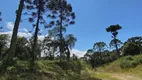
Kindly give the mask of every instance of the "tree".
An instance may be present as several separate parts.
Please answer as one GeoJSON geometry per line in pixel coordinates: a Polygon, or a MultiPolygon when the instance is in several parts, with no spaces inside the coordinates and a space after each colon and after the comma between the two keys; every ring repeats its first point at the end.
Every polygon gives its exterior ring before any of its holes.
{"type": "Polygon", "coordinates": [[[24,2],[26,0],[20,0],[20,2],[18,10],[16,12],[16,18],[14,26],[11,40],[10,47],[7,53],[8,54],[7,61],[8,62],[10,62],[14,56],[16,48],[17,39],[17,35],[19,26],[21,20],[22,10],[23,12],[24,2]]]}
{"type": "Polygon", "coordinates": [[[66,47],[67,52],[68,50],[67,54],[68,62],[70,59],[70,53],[69,49],[70,47],[70,51],[75,45],[75,42],[78,40],[71,34],[70,34],[66,36],[65,40],[66,44],[65,43],[66,47]]]}
{"type": "Polygon", "coordinates": [[[65,39],[66,42],[70,49],[71,49],[75,46],[75,42],[78,40],[71,34],[70,34],[66,36],[65,39]]]}
{"type": "Polygon", "coordinates": [[[3,14],[0,12],[0,21],[2,21],[1,15],[3,14]]]}
{"type": "Polygon", "coordinates": [[[140,47],[136,44],[132,42],[128,42],[123,46],[123,50],[122,51],[124,56],[127,55],[135,55],[140,54],[140,47]]]}
{"type": "Polygon", "coordinates": [[[106,29],[107,32],[111,32],[113,40],[114,40],[115,47],[117,52],[117,56],[119,57],[120,55],[119,48],[118,50],[117,40],[118,30],[122,29],[123,28],[119,25],[118,24],[114,25],[111,25],[107,28],[106,29]]]}
{"type": "Polygon", "coordinates": [[[135,36],[137,37],[132,37],[128,39],[126,43],[129,42],[135,43],[137,46],[142,47],[142,37],[141,37],[135,36]]]}
{"type": "Polygon", "coordinates": [[[93,54],[94,52],[94,50],[92,49],[88,49],[86,53],[87,54],[93,54]]]}
{"type": "Polygon", "coordinates": [[[102,53],[100,52],[103,52],[106,48],[106,43],[102,42],[97,42],[95,43],[94,44],[93,48],[94,50],[94,51],[102,53]]]}
{"type": "Polygon", "coordinates": [[[45,55],[45,57],[49,57],[49,59],[54,59],[54,55],[58,54],[59,41],[54,39],[53,38],[52,36],[48,36],[44,38],[43,43],[43,50],[45,51],[43,51],[45,55]]]}
{"type": "MultiPolygon", "coordinates": [[[[0,23],[1,24],[2,19],[1,15],[3,14],[0,12],[0,23]]],[[[2,26],[0,25],[0,31],[2,28],[2,26]]]]}
{"type": "MultiPolygon", "coordinates": [[[[37,59],[41,57],[41,54],[43,49],[42,45],[43,47],[43,40],[42,42],[39,38],[37,41],[37,45],[36,43],[37,46],[35,52],[37,53],[35,54],[34,55],[37,59]]],[[[34,36],[33,36],[29,39],[28,43],[27,48],[28,46],[28,51],[30,55],[31,59],[30,57],[31,60],[33,58],[33,53],[32,55],[34,41],[34,36]]]]}
{"type": "MultiPolygon", "coordinates": [[[[37,52],[35,52],[37,48],[38,36],[40,29],[40,24],[44,25],[45,28],[49,28],[49,26],[47,26],[48,24],[46,22],[44,18],[46,18],[44,17],[48,15],[43,15],[47,13],[48,9],[47,5],[48,6],[47,2],[48,4],[48,0],[27,0],[26,2],[28,3],[25,5],[27,10],[29,11],[27,12],[26,10],[25,15],[30,15],[29,20],[28,18],[29,22],[33,23],[33,28],[34,26],[35,30],[33,38],[33,42],[34,42],[32,46],[32,53],[31,51],[32,56],[32,60],[31,61],[33,65],[35,61],[35,60],[37,57],[35,53],[37,52]],[[36,18],[36,22],[34,24],[34,21],[36,18]]],[[[50,23],[49,25],[53,25],[55,23],[50,23]]]]}
{"type": "Polygon", "coordinates": [[[63,35],[63,29],[66,29],[67,26],[71,24],[72,24],[76,23],[74,21],[75,17],[75,13],[72,11],[72,7],[70,3],[69,5],[66,0],[50,0],[49,5],[50,3],[49,7],[51,11],[52,9],[52,13],[55,13],[52,15],[48,15],[48,17],[55,18],[56,18],[55,23],[55,24],[58,28],[56,29],[59,29],[57,35],[59,36],[60,42],[59,51],[60,49],[60,61],[62,56],[63,57],[64,53],[63,55],[64,52],[65,42],[63,35]]]}
{"type": "Polygon", "coordinates": [[[26,60],[30,59],[30,55],[28,51],[28,43],[29,43],[27,39],[24,37],[18,37],[17,40],[16,49],[15,53],[15,57],[16,57],[21,60],[26,60]]]}
{"type": "Polygon", "coordinates": [[[8,35],[4,34],[0,34],[0,58],[1,58],[3,51],[4,53],[4,48],[7,47],[8,37],[8,35]]]}
{"type": "Polygon", "coordinates": [[[122,42],[118,39],[113,40],[115,39],[111,40],[111,43],[110,41],[109,45],[111,48],[115,47],[113,48],[117,47],[115,45],[115,41],[116,41],[118,48],[118,49],[122,47],[123,42],[122,42]]]}
{"type": "Polygon", "coordinates": [[[84,56],[85,61],[89,62],[90,59],[92,54],[94,53],[94,50],[92,49],[88,49],[84,56]]]}

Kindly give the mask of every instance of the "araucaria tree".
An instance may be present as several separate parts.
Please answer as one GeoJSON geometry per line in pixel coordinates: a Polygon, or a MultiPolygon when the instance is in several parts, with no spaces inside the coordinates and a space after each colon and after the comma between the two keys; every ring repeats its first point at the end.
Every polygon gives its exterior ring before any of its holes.
{"type": "Polygon", "coordinates": [[[33,38],[32,51],[31,50],[32,60],[31,60],[33,64],[37,56],[36,52],[35,52],[37,48],[38,35],[40,30],[40,26],[42,26],[46,28],[49,28],[49,24],[51,28],[52,25],[54,24],[52,23],[47,24],[46,20],[45,19],[47,15],[46,15],[48,12],[48,5],[47,7],[48,0],[26,0],[27,4],[25,4],[25,6],[26,10],[29,10],[24,12],[26,13],[23,13],[27,16],[28,14],[29,18],[28,21],[29,19],[29,23],[30,21],[33,25],[33,28],[35,28],[35,30],[33,38]]]}
{"type": "Polygon", "coordinates": [[[2,28],[3,28],[1,24],[2,19],[1,14],[2,16],[2,12],[0,12],[0,33],[2,28]]]}
{"type": "Polygon", "coordinates": [[[14,56],[16,47],[17,40],[17,36],[19,25],[21,20],[22,10],[23,12],[24,2],[26,0],[20,0],[20,2],[18,10],[16,12],[16,18],[14,26],[11,40],[10,47],[7,53],[8,54],[7,61],[8,62],[10,62],[14,56]]]}
{"type": "MultiPolygon", "coordinates": [[[[2,21],[1,15],[3,14],[0,12],[0,22],[2,21]]],[[[0,29],[2,29],[2,26],[0,25],[0,29]]],[[[0,23],[1,24],[1,23],[0,23]]]]}
{"type": "Polygon", "coordinates": [[[63,57],[66,50],[65,49],[66,45],[64,44],[66,44],[63,36],[63,31],[66,31],[66,27],[70,25],[76,23],[74,21],[75,17],[75,13],[72,11],[72,7],[70,3],[69,5],[66,0],[50,0],[49,3],[50,4],[49,7],[53,14],[54,15],[48,15],[48,17],[55,18],[55,22],[54,20],[55,24],[56,28],[57,27],[56,29],[58,29],[57,36],[59,37],[60,43],[59,49],[60,51],[60,60],[62,56],[63,57]]]}
{"type": "Polygon", "coordinates": [[[0,12],[0,21],[2,21],[1,15],[3,14],[0,12]]]}
{"type": "Polygon", "coordinates": [[[117,53],[117,57],[121,56],[120,55],[120,51],[119,51],[117,43],[119,43],[116,41],[118,41],[117,37],[118,33],[118,29],[119,30],[123,28],[119,25],[117,24],[115,25],[111,25],[107,28],[106,29],[107,32],[111,32],[112,33],[112,37],[114,42],[117,53]]]}

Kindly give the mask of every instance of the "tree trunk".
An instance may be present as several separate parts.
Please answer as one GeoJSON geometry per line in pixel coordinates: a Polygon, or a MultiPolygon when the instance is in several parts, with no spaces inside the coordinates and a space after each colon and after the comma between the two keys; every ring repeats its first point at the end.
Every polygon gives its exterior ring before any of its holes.
{"type": "Polygon", "coordinates": [[[15,22],[12,36],[11,41],[10,47],[7,53],[8,55],[7,60],[8,62],[11,61],[14,56],[16,47],[17,40],[16,42],[17,38],[17,35],[19,26],[21,19],[21,17],[24,5],[24,0],[20,0],[20,2],[18,10],[16,14],[16,18],[15,22]]]}
{"type": "Polygon", "coordinates": [[[120,56],[120,54],[117,43],[116,38],[114,38],[114,41],[117,53],[117,58],[121,57],[120,56]]]}
{"type": "Polygon", "coordinates": [[[70,52],[69,48],[67,44],[65,44],[65,50],[67,50],[67,60],[70,61],[70,52]]]}
{"type": "Polygon", "coordinates": [[[31,52],[32,56],[32,64],[33,66],[36,58],[35,50],[36,52],[37,47],[38,33],[39,29],[39,25],[41,13],[42,0],[39,0],[39,7],[38,12],[38,16],[36,24],[36,27],[34,35],[34,39],[33,43],[34,41],[32,48],[32,54],[31,52]]]}
{"type": "MultiPolygon", "coordinates": [[[[60,20],[60,34],[59,32],[60,40],[60,44],[59,48],[60,52],[60,62],[63,55],[63,41],[62,28],[62,19],[63,21],[62,16],[62,8],[61,9],[60,17],[61,15],[60,20]]],[[[60,7],[62,7],[61,5],[61,0],[59,1],[60,7]]]]}
{"type": "Polygon", "coordinates": [[[0,47],[0,59],[2,55],[2,49],[0,47]]]}

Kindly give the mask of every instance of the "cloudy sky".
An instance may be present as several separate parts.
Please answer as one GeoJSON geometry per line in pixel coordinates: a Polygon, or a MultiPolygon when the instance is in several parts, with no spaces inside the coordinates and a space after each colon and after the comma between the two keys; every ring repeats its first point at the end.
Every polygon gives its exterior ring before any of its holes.
{"type": "MultiPolygon", "coordinates": [[[[72,52],[73,53],[79,56],[83,56],[87,49],[92,48],[92,47],[95,42],[102,41],[106,42],[107,44],[110,42],[111,38],[111,34],[106,32],[105,29],[106,28],[110,25],[114,24],[118,24],[122,26],[122,30],[119,31],[119,33],[118,38],[124,42],[125,41],[129,38],[135,36],[141,36],[142,24],[142,0],[68,0],[70,4],[71,3],[72,4],[74,12],[76,13],[76,24],[68,27],[67,30],[67,34],[71,33],[75,36],[77,37],[77,42],[75,47],[72,52]]],[[[2,34],[6,33],[7,34],[12,34],[13,24],[15,20],[15,12],[17,8],[19,1],[20,0],[1,0],[0,5],[0,11],[2,11],[2,17],[3,19],[2,26],[4,26],[4,32],[0,34],[2,34]]],[[[20,25],[20,27],[18,35],[21,36],[27,37],[31,37],[32,35],[33,34],[27,32],[32,29],[30,24],[29,24],[25,21],[23,21],[20,25]]],[[[41,30],[44,31],[44,34],[38,37],[43,38],[45,34],[46,35],[48,30],[43,30],[45,29],[41,30]]],[[[24,19],[24,17],[21,18],[24,19]]]]}

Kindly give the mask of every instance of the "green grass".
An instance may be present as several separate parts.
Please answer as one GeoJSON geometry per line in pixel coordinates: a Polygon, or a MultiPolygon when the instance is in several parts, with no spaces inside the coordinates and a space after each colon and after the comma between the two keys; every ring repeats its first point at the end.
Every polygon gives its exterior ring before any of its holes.
{"type": "Polygon", "coordinates": [[[92,76],[96,78],[99,78],[105,80],[118,80],[120,79],[114,78],[109,74],[104,73],[100,72],[95,72],[91,74],[93,75],[92,76]]]}
{"type": "MultiPolygon", "coordinates": [[[[135,62],[137,64],[136,67],[131,68],[127,68],[123,69],[120,67],[120,62],[125,58],[127,57],[123,57],[111,63],[105,65],[101,67],[97,68],[97,72],[106,73],[112,73],[116,74],[114,73],[119,74],[124,74],[128,75],[132,76],[130,75],[138,77],[142,79],[142,64],[140,60],[138,59],[142,59],[142,54],[139,55],[133,56],[132,55],[133,62],[135,62]]],[[[99,75],[99,77],[108,77],[103,75],[105,74],[100,74],[102,75],[99,75]]]]}

